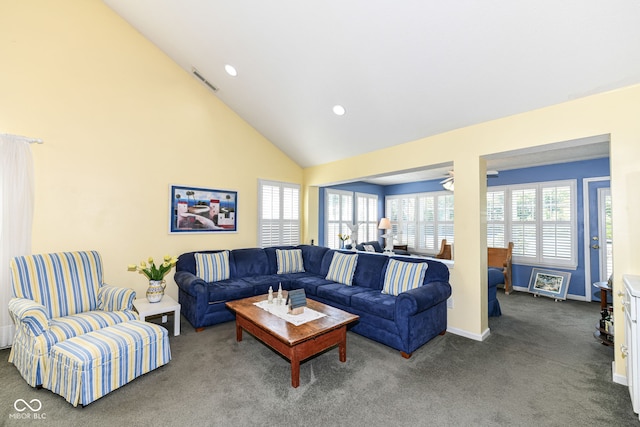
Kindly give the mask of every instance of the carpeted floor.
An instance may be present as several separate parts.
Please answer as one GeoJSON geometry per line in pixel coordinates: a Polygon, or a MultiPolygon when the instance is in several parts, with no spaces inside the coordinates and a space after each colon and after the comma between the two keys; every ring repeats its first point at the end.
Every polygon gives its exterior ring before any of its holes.
{"type": "MultiPolygon", "coordinates": [[[[290,385],[290,364],[247,333],[241,343],[236,342],[233,322],[211,327],[199,334],[182,318],[182,335],[171,338],[173,360],[167,365],[141,377],[84,408],[74,408],[58,396],[46,390],[34,390],[24,382],[13,365],[7,363],[9,350],[0,351],[0,425],[109,426],[113,425],[150,426],[384,426],[411,425],[428,426],[622,426],[638,424],[638,417],[633,413],[627,388],[611,382],[613,349],[600,344],[591,336],[599,314],[599,304],[572,301],[558,302],[517,292],[507,296],[498,291],[503,317],[489,319],[491,335],[482,343],[448,333],[438,337],[416,351],[409,360],[403,359],[397,351],[352,333],[348,334],[347,363],[339,363],[337,347],[301,364],[301,386],[294,390],[290,385]],[[16,399],[39,399],[43,405],[39,413],[19,412],[13,407],[16,399]]],[[[171,319],[166,326],[172,331],[171,319]]]]}

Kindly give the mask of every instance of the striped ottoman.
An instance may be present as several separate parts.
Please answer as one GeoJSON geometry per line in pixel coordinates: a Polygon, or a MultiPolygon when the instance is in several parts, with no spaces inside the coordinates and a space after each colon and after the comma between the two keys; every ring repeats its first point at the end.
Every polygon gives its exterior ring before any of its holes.
{"type": "Polygon", "coordinates": [[[158,325],[136,320],[132,320],[69,339],[55,345],[51,349],[48,361],[48,373],[44,376],[43,387],[63,397],[74,406],[88,404],[142,375],[155,369],[169,362],[171,358],[167,329],[158,325]]]}

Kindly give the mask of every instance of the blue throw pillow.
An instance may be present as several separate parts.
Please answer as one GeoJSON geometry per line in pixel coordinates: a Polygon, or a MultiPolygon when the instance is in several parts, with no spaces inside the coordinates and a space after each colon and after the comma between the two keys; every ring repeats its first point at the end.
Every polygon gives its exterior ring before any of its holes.
{"type": "Polygon", "coordinates": [[[298,249],[284,250],[276,249],[276,256],[278,269],[276,274],[296,273],[301,272],[305,272],[303,261],[302,253],[302,249],[298,249]]]}
{"type": "Polygon", "coordinates": [[[396,296],[403,292],[422,286],[428,265],[427,263],[422,262],[416,263],[399,261],[394,259],[390,259],[386,270],[382,293],[396,296]]]}
{"type": "Polygon", "coordinates": [[[335,252],[332,259],[326,279],[329,280],[351,286],[353,277],[357,263],[357,254],[347,254],[339,252],[335,252]]]}
{"type": "Polygon", "coordinates": [[[207,282],[215,282],[228,279],[230,277],[229,258],[229,251],[220,251],[222,252],[210,253],[195,253],[196,269],[196,276],[197,276],[207,282]]]}

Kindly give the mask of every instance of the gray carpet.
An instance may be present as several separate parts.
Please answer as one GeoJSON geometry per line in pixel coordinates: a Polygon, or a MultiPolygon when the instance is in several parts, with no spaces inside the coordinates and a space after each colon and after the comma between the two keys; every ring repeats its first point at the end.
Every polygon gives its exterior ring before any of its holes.
{"type": "MultiPolygon", "coordinates": [[[[198,333],[182,318],[182,335],[171,338],[173,360],[167,365],[141,377],[84,408],[74,408],[60,397],[46,390],[34,390],[24,382],[13,365],[6,362],[9,350],[0,350],[0,425],[108,426],[112,425],[153,426],[254,426],[393,426],[397,425],[472,426],[610,426],[637,425],[639,420],[632,410],[627,388],[612,382],[611,364],[614,349],[600,344],[591,336],[599,314],[599,304],[572,301],[558,302],[517,292],[507,296],[498,291],[503,313],[501,318],[490,318],[491,336],[482,343],[448,333],[429,342],[405,361],[396,351],[355,334],[348,333],[347,363],[340,363],[334,348],[301,364],[301,385],[296,390],[290,387],[290,364],[245,332],[242,343],[236,343],[233,322],[219,325],[198,333]],[[37,399],[43,403],[37,419],[18,419],[14,401],[37,399]]],[[[172,331],[171,318],[166,325],[172,331]]]]}

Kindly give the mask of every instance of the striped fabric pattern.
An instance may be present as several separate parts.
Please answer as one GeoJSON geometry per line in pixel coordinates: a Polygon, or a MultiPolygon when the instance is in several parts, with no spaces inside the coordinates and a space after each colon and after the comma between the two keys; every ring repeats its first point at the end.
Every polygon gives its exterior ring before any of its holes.
{"type": "Polygon", "coordinates": [[[49,328],[49,317],[46,308],[42,305],[34,301],[22,298],[12,298],[9,302],[8,308],[15,324],[19,325],[22,323],[26,325],[33,336],[39,336],[46,330],[49,328]]]}
{"type": "Polygon", "coordinates": [[[428,265],[426,262],[417,262],[419,263],[406,262],[390,259],[386,270],[382,293],[396,296],[403,292],[422,286],[428,265]]]}
{"type": "Polygon", "coordinates": [[[326,280],[329,280],[351,286],[357,263],[357,254],[347,254],[339,252],[335,252],[332,259],[326,278],[326,280]]]}
{"type": "Polygon", "coordinates": [[[46,307],[50,318],[65,316],[96,309],[98,289],[102,283],[102,264],[100,256],[96,251],[79,251],[25,256],[17,257],[11,260],[10,267],[14,297],[19,297],[33,300],[46,307]]]}
{"type": "Polygon", "coordinates": [[[220,251],[222,252],[210,253],[195,253],[196,269],[196,276],[197,276],[207,282],[214,282],[229,279],[230,275],[229,258],[229,251],[220,251]]]}
{"type": "Polygon", "coordinates": [[[276,256],[278,269],[277,270],[277,274],[295,273],[301,272],[305,272],[303,261],[302,253],[302,249],[298,249],[284,250],[276,249],[276,256]]]}
{"type": "Polygon", "coordinates": [[[58,344],[51,350],[50,367],[43,383],[44,387],[61,396],[74,406],[88,404],[142,375],[171,361],[171,355],[167,330],[159,325],[138,321],[130,321],[70,339],[58,344]]]}
{"type": "Polygon", "coordinates": [[[105,311],[112,311],[131,310],[133,307],[133,302],[137,294],[131,289],[121,288],[112,286],[104,285],[99,288],[98,295],[98,309],[105,311]]]}

